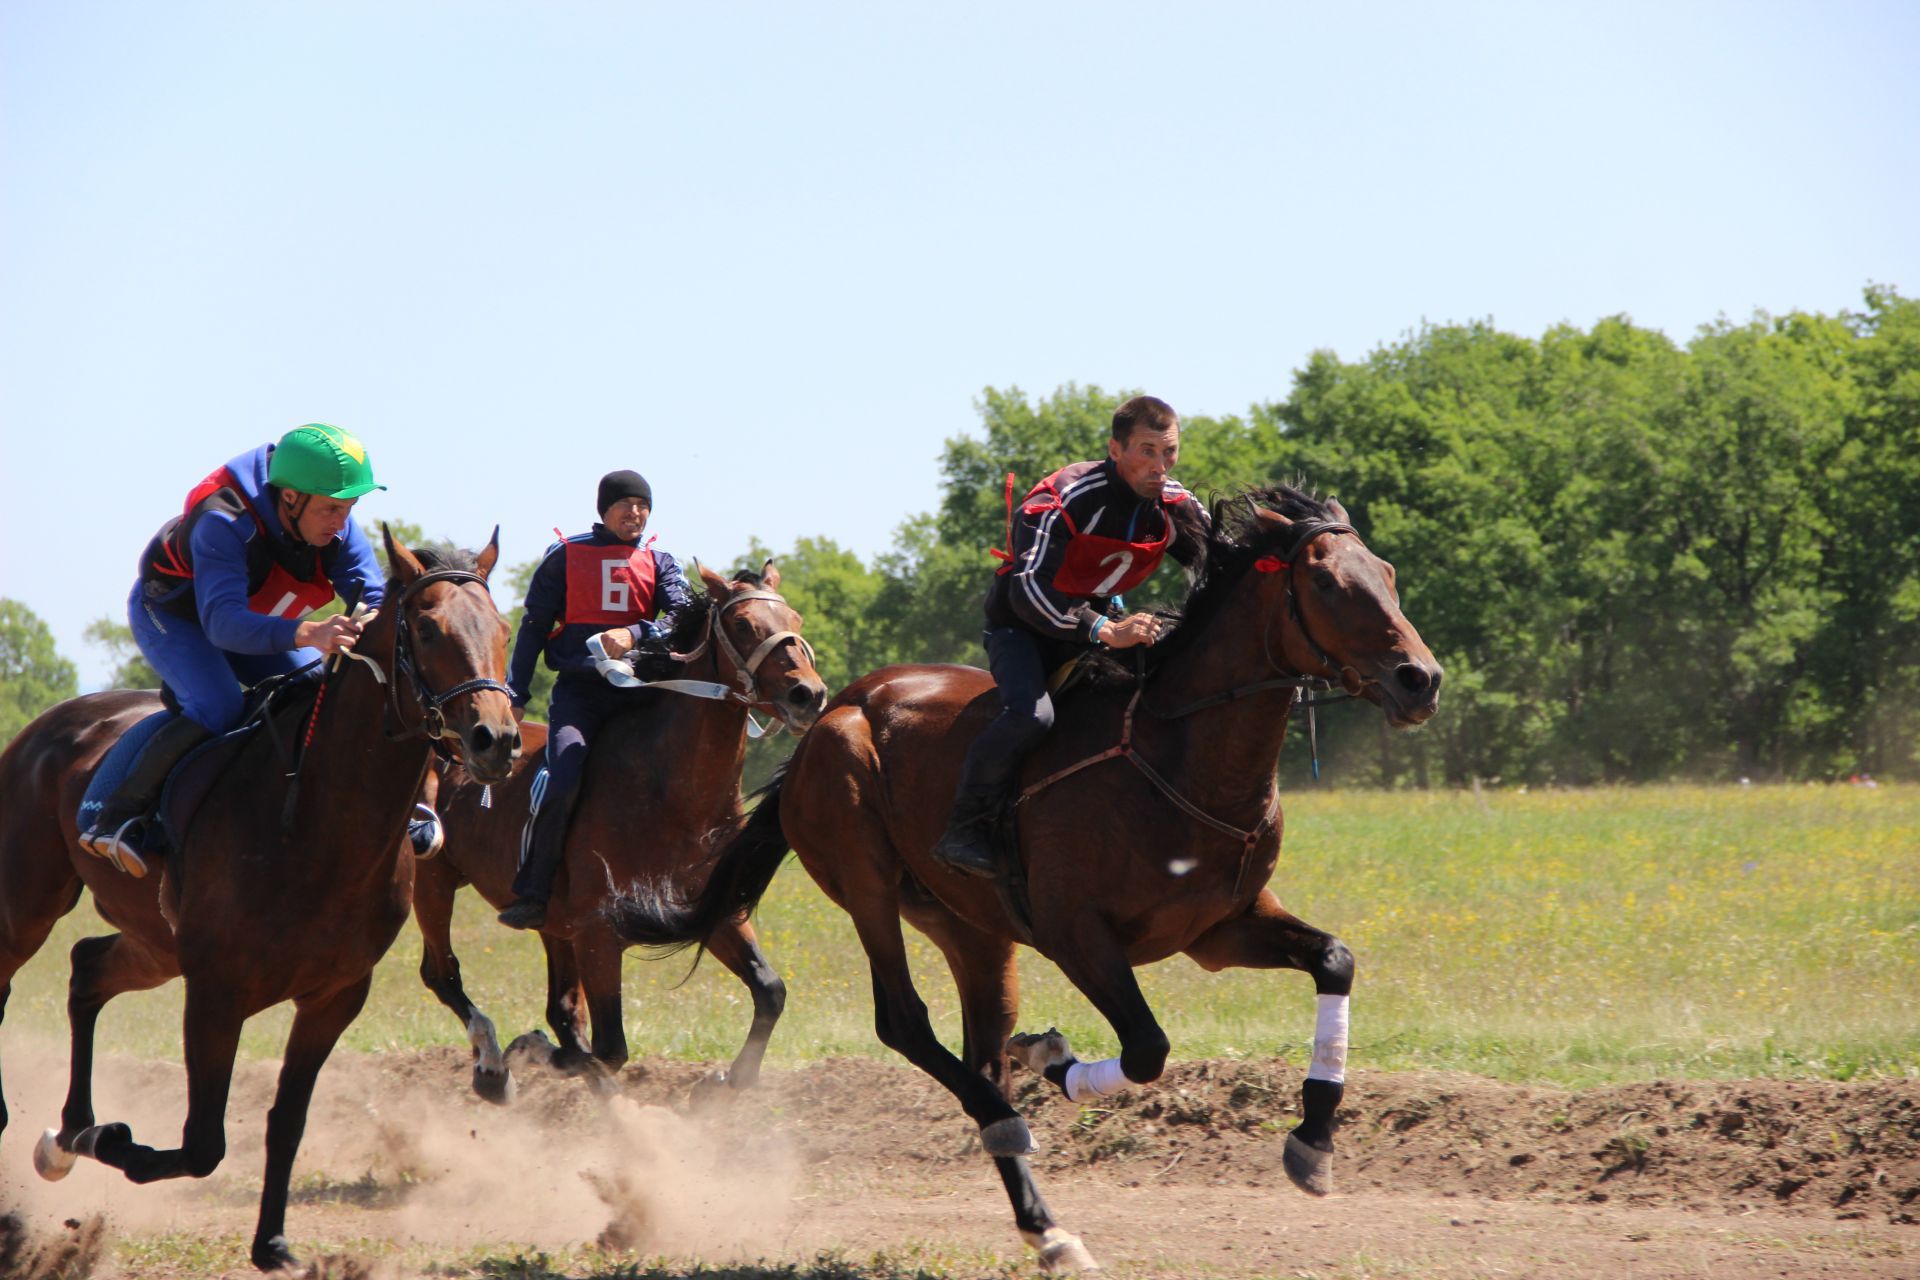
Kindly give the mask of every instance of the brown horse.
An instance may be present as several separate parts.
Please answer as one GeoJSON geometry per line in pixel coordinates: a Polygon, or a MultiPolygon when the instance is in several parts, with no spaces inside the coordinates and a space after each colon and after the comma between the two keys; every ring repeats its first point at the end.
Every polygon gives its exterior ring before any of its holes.
{"type": "Polygon", "coordinates": [[[1094,1265],[1081,1242],[1056,1224],[1030,1177],[1028,1128],[1007,1100],[1009,1050],[1078,1100],[1158,1078],[1170,1048],[1131,971],[1182,952],[1206,968],[1296,968],[1311,974],[1320,1000],[1314,1062],[1303,1085],[1303,1121],[1288,1137],[1285,1163],[1293,1181],[1318,1194],[1331,1188],[1332,1119],[1341,1094],[1352,955],[1338,939],[1291,916],[1265,885],[1276,865],[1282,836],[1275,772],[1292,704],[1313,676],[1377,703],[1395,727],[1421,723],[1436,711],[1441,671],[1398,605],[1392,568],[1368,550],[1338,505],[1281,485],[1217,507],[1205,565],[1175,630],[1150,651],[1141,677],[1105,680],[1069,699],[1048,739],[1024,766],[1012,889],[949,872],[927,852],[941,833],[966,746],[997,709],[989,676],[970,667],[908,666],[877,670],[844,690],[797,749],[740,834],[722,852],[706,889],[685,908],[634,897],[615,906],[622,934],[641,943],[687,942],[760,899],[789,846],[828,896],[850,914],[871,965],[878,1037],[949,1088],[976,1125],[1007,1189],[1020,1233],[1050,1271],[1094,1265]],[[1079,1064],[1056,1033],[1009,1039],[1019,1009],[1014,948],[1022,940],[1053,961],[1111,1024],[1123,1047],[1118,1060],[1079,1064]],[[900,922],[903,917],[941,947],[959,989],[965,1045],[957,1058],[935,1036],[911,979],[900,922]]]}
{"type": "Polygon", "coordinates": [[[72,1076],[59,1131],[48,1131],[35,1150],[35,1165],[46,1178],[63,1177],[80,1154],[120,1169],[135,1183],[212,1173],[225,1155],[224,1113],[241,1026],[252,1015],[289,999],[296,1008],[267,1130],[267,1160],[251,1261],[265,1271],[293,1262],[283,1231],[289,1179],[317,1073],[367,997],[372,971],[406,919],[414,873],[404,829],[436,738],[452,746],[478,776],[504,777],[520,743],[503,681],[507,629],[485,586],[497,556],[497,538],[476,558],[417,555],[386,536],[390,578],[385,603],[356,650],[370,660],[342,662],[323,684],[291,808],[285,761],[267,732],[247,739],[187,821],[162,877],[135,880],[79,849],[74,817],[90,776],[118,735],[160,705],[153,693],[118,691],[73,698],[37,718],[0,757],[0,961],[0,1003],[17,971],[89,887],[100,915],[121,931],[74,946],[68,1006],[72,1033],[72,1076]],[[177,975],[186,978],[184,1043],[190,1105],[179,1148],[159,1151],[136,1143],[125,1124],[95,1125],[90,1091],[95,1022],[104,1003],[122,992],[153,988],[177,975]]]}
{"type": "MultiPolygon", "coordinates": [[[[703,698],[668,690],[635,690],[632,709],[612,720],[595,744],[567,834],[563,866],[542,931],[548,978],[547,1014],[558,1048],[536,1032],[515,1041],[566,1071],[618,1069],[629,1057],[622,1019],[621,968],[626,945],[603,912],[616,883],[662,882],[689,890],[705,875],[711,833],[731,834],[738,826],[749,705],[770,706],[794,734],[804,733],[824,707],[828,692],[799,633],[802,621],[778,593],[780,573],[770,560],[759,575],[745,574],[732,581],[701,567],[706,591],[684,615],[669,644],[686,657],[673,678],[703,682],[724,699],[703,698]]],[[[483,787],[459,769],[450,770],[438,796],[447,835],[444,856],[420,863],[413,906],[424,938],[421,979],[463,1022],[475,1051],[474,1088],[489,1100],[507,1102],[514,1087],[490,1020],[472,1004],[464,990],[449,931],[456,892],[470,882],[496,907],[509,901],[540,756],[531,732],[527,753],[505,786],[495,788],[483,808],[483,787]]],[[[755,1082],[768,1039],[784,1005],[785,986],[760,949],[744,914],[717,923],[704,942],[748,986],[755,1010],[748,1037],[732,1065],[705,1083],[746,1087],[755,1082]]]]}

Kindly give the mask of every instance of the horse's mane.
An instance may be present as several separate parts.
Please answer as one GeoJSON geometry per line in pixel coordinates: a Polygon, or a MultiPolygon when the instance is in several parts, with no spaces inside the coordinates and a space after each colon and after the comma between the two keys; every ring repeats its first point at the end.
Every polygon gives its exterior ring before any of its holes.
{"type": "MultiPolygon", "coordinates": [[[[1149,675],[1177,657],[1208,629],[1253,561],[1270,552],[1284,549],[1289,536],[1284,530],[1273,530],[1258,520],[1254,511],[1264,508],[1296,522],[1336,520],[1330,501],[1311,490],[1303,479],[1295,483],[1243,488],[1209,503],[1210,524],[1205,555],[1179,608],[1158,610],[1168,629],[1143,655],[1149,675]]],[[[1128,650],[1118,654],[1099,650],[1089,672],[1095,685],[1132,684],[1138,677],[1128,650]]]]}
{"type": "MultiPolygon", "coordinates": [[[[687,653],[700,643],[713,606],[713,597],[703,591],[690,593],[692,602],[679,616],[672,632],[668,638],[668,646],[674,653],[687,653]]],[[[732,574],[730,580],[750,588],[760,588],[763,584],[761,573],[750,570],[739,570],[732,574]]]]}
{"type": "MultiPolygon", "coordinates": [[[[449,544],[408,547],[425,571],[454,570],[478,573],[477,553],[455,547],[449,544]]],[[[390,568],[386,583],[386,594],[390,597],[396,596],[404,588],[390,568]]]]}

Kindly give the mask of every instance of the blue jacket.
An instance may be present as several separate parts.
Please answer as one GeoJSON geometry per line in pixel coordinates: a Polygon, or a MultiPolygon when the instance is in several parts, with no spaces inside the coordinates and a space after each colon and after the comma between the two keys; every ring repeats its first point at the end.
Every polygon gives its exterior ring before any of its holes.
{"type": "Polygon", "coordinates": [[[139,565],[143,598],[177,617],[195,620],[212,643],[223,651],[244,654],[270,654],[294,650],[300,617],[268,612],[276,602],[253,600],[272,581],[299,584],[319,597],[321,574],[350,609],[357,601],[378,607],[384,596],[384,578],[370,543],[350,516],[342,533],[321,549],[298,542],[282,527],[277,508],[277,490],[267,483],[271,443],[236,457],[193,491],[198,497],[182,515],[165,523],[150,543],[139,565]]]}
{"type": "MultiPolygon", "coordinates": [[[[530,579],[510,664],[508,682],[512,704],[523,707],[529,697],[536,661],[544,654],[547,666],[565,678],[583,676],[599,679],[586,648],[587,639],[609,628],[605,624],[564,624],[567,613],[567,571],[565,550],[569,543],[604,547],[629,546],[597,522],[589,533],[575,535],[550,546],[530,579]]],[[[654,559],[654,591],[648,615],[627,626],[635,644],[669,636],[692,599],[684,573],[669,553],[655,549],[648,552],[654,559]]]]}

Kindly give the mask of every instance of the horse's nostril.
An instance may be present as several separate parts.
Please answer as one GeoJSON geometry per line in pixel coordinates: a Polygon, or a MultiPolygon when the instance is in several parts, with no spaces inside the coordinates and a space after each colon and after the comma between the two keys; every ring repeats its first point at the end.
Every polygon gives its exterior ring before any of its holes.
{"type": "Polygon", "coordinates": [[[521,753],[523,744],[523,738],[517,730],[512,736],[510,750],[512,754],[517,755],[521,753]]]}
{"type": "Polygon", "coordinates": [[[1431,682],[1430,673],[1422,666],[1412,663],[1405,663],[1398,668],[1396,674],[1400,685],[1410,693],[1419,694],[1425,692],[1431,682]]]}
{"type": "Polygon", "coordinates": [[[471,735],[471,746],[476,753],[484,753],[489,750],[495,740],[495,735],[484,724],[475,727],[471,735]]]}
{"type": "Polygon", "coordinates": [[[797,709],[805,709],[814,701],[812,692],[803,686],[795,686],[790,691],[788,697],[789,702],[797,709]]]}

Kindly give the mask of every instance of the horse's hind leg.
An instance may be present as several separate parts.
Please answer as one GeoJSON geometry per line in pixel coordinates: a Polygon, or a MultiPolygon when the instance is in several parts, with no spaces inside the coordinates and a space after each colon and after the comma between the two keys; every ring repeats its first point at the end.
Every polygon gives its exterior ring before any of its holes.
{"type": "Polygon", "coordinates": [[[1348,1004],[1354,973],[1353,954],[1337,937],[1306,924],[1285,910],[1271,891],[1263,890],[1247,912],[1208,931],[1186,950],[1189,956],[1211,972],[1230,967],[1300,969],[1313,977],[1319,1002],[1312,1061],[1302,1088],[1303,1122],[1290,1133],[1282,1161],[1289,1177],[1304,1190],[1320,1196],[1332,1190],[1333,1118],[1342,1097],[1348,1033],[1348,1004]]]}
{"type": "Polygon", "coordinates": [[[156,1150],[134,1142],[129,1126],[121,1122],[92,1126],[73,1136],[71,1150],[123,1171],[130,1181],[141,1184],[179,1177],[203,1177],[213,1172],[225,1157],[224,1117],[244,1014],[233,992],[217,988],[208,990],[189,980],[184,1021],[189,1103],[180,1148],[156,1150]]]}
{"type": "MultiPolygon", "coordinates": [[[[7,797],[0,820],[0,1022],[4,1022],[13,977],[44,944],[55,924],[77,904],[83,885],[73,869],[59,825],[50,811],[30,805],[31,789],[14,790],[17,779],[0,779],[0,789],[7,797]]],[[[0,1087],[0,1136],[5,1132],[9,1118],[4,1092],[0,1087]]]]}
{"type": "Polygon", "coordinates": [[[416,864],[414,910],[424,943],[419,976],[428,989],[461,1020],[474,1053],[472,1085],[477,1094],[488,1101],[503,1104],[512,1101],[514,1089],[492,1021],[471,1002],[461,981],[459,961],[451,945],[451,922],[459,881],[446,858],[416,864]]]}
{"type": "Polygon", "coordinates": [[[298,1005],[290,1032],[273,1106],[269,1113],[266,1140],[267,1151],[260,1211],[251,1250],[251,1262],[265,1272],[296,1263],[285,1237],[285,1216],[292,1165],[303,1135],[316,1077],[340,1036],[364,1005],[371,982],[370,975],[322,1000],[298,1005]]]}
{"type": "Polygon", "coordinates": [[[785,1005],[786,989],[782,980],[759,946],[751,925],[743,918],[726,922],[707,938],[707,949],[747,985],[753,1001],[754,1013],[748,1036],[729,1068],[713,1077],[711,1082],[742,1090],[756,1084],[768,1041],[785,1005]]]}
{"type": "Polygon", "coordinates": [[[71,951],[68,1009],[71,1039],[69,1092],[62,1110],[60,1129],[43,1135],[35,1151],[35,1165],[41,1176],[55,1181],[72,1168],[76,1138],[95,1124],[91,1087],[97,1021],[104,1004],[121,993],[155,988],[180,974],[174,956],[156,951],[118,933],[79,940],[71,951]]]}

